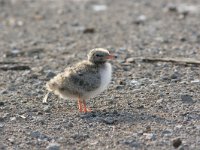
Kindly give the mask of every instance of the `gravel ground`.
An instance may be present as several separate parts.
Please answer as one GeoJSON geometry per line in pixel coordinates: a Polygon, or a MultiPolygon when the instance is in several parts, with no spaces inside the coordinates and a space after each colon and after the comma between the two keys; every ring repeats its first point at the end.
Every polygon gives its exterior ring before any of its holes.
{"type": "Polygon", "coordinates": [[[99,1],[89,0],[0,0],[0,149],[5,150],[16,149],[14,150],[41,149],[55,150],[64,149],[98,149],[102,150],[109,149],[119,150],[124,149],[138,149],[171,150],[176,148],[182,150],[198,150],[200,146],[200,95],[198,91],[200,87],[200,69],[198,64],[178,64],[170,62],[152,62],[135,59],[139,57],[164,58],[185,58],[200,59],[200,1],[196,0],[123,0],[103,0],[99,1]],[[81,60],[86,59],[86,55],[89,50],[96,47],[106,48],[118,55],[118,59],[112,61],[114,72],[112,82],[107,91],[95,98],[87,101],[88,105],[95,111],[87,114],[80,114],[77,109],[76,100],[62,100],[51,93],[48,105],[42,104],[42,99],[46,93],[44,86],[47,81],[66,67],[81,60]]]}

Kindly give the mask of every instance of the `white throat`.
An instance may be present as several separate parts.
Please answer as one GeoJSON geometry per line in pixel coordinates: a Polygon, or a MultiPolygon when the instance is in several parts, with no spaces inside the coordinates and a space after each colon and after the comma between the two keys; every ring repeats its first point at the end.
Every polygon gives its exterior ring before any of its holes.
{"type": "Polygon", "coordinates": [[[104,91],[106,89],[110,82],[112,77],[112,67],[110,63],[106,62],[105,65],[105,67],[100,69],[101,79],[101,84],[99,90],[104,91]]]}
{"type": "Polygon", "coordinates": [[[108,86],[111,80],[112,76],[112,67],[110,63],[106,62],[104,66],[101,68],[100,67],[100,71],[101,83],[99,88],[89,93],[88,92],[88,96],[91,97],[89,98],[94,97],[104,91],[108,86]]]}

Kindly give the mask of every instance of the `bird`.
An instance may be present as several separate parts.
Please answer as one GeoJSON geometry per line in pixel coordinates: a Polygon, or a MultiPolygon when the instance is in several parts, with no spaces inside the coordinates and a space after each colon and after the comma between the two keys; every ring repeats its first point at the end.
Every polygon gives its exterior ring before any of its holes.
{"type": "Polygon", "coordinates": [[[43,101],[45,104],[47,101],[48,95],[51,91],[52,92],[60,97],[64,99],[68,98],[77,99],[78,106],[79,112],[85,112],[83,113],[91,112],[92,110],[86,106],[86,99],[92,98],[98,95],[104,91],[105,90],[106,90],[112,78],[112,66],[108,61],[109,59],[113,59],[117,57],[110,53],[107,49],[101,48],[96,48],[89,51],[88,55],[88,59],[83,61],[79,62],[78,63],[66,68],[65,70],[54,77],[49,81],[46,83],[46,87],[48,91],[48,92],[43,101]]]}

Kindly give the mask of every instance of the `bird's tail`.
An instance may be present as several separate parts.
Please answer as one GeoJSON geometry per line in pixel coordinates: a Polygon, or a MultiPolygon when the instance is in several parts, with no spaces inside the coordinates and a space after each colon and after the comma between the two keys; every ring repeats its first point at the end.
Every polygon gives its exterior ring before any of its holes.
{"type": "Polygon", "coordinates": [[[52,80],[50,80],[46,85],[47,90],[52,91],[56,90],[58,88],[58,84],[52,80]]]}

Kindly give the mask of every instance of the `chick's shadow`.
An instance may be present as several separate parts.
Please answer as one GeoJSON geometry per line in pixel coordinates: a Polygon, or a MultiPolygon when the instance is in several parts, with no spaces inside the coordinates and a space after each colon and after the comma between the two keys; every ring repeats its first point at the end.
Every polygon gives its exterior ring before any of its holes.
{"type": "Polygon", "coordinates": [[[80,118],[89,123],[91,122],[95,122],[104,123],[110,125],[115,125],[121,123],[129,124],[143,122],[155,122],[160,124],[164,124],[168,123],[170,124],[175,122],[173,120],[169,120],[165,118],[163,118],[159,116],[151,114],[144,112],[139,112],[141,113],[136,112],[120,111],[122,112],[116,111],[111,112],[107,112],[95,111],[97,112],[93,112],[85,114],[81,114],[80,117],[80,118]]]}

